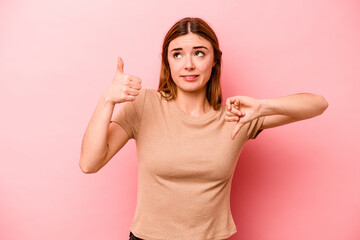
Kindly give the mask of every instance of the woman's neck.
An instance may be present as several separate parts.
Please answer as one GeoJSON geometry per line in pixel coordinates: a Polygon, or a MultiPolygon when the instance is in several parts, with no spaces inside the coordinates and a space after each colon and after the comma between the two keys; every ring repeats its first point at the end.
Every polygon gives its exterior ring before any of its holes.
{"type": "Polygon", "coordinates": [[[184,112],[191,116],[200,116],[206,113],[211,110],[211,106],[207,100],[206,95],[206,89],[200,92],[185,92],[178,89],[177,94],[177,98],[176,96],[175,102],[184,112]]]}

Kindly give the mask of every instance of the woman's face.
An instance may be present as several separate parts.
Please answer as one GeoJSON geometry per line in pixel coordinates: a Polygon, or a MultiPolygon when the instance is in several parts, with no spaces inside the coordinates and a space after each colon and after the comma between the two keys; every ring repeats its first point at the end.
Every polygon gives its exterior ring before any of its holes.
{"type": "Polygon", "coordinates": [[[210,42],[204,38],[194,33],[190,33],[176,38],[170,42],[168,50],[168,60],[170,68],[171,76],[177,87],[178,91],[191,92],[206,90],[206,85],[210,78],[213,66],[215,66],[213,48],[210,42]]]}

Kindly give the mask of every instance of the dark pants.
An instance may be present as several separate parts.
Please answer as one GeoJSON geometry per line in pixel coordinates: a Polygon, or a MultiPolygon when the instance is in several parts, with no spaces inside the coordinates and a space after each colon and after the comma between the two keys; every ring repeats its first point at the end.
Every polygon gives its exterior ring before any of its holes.
{"type": "Polygon", "coordinates": [[[129,240],[144,240],[140,238],[138,238],[134,235],[133,234],[130,230],[129,238],[130,236],[129,240]]]}

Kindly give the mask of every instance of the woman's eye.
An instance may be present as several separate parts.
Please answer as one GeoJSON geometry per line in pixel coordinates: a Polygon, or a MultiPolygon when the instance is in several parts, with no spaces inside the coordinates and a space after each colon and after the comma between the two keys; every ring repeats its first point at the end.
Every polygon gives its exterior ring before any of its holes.
{"type": "Polygon", "coordinates": [[[181,56],[181,54],[179,53],[174,53],[173,56],[175,58],[180,58],[181,56]]]}
{"type": "Polygon", "coordinates": [[[205,55],[204,52],[200,51],[196,51],[195,54],[197,56],[201,57],[205,55]]]}

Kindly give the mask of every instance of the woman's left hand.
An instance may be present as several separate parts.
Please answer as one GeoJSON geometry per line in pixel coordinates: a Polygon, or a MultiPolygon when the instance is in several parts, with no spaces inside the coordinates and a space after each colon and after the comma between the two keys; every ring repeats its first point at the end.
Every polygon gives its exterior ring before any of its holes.
{"type": "Polygon", "coordinates": [[[236,135],[239,131],[243,125],[261,116],[260,114],[261,108],[261,101],[257,99],[245,96],[235,96],[233,97],[229,97],[226,101],[227,112],[224,120],[232,122],[238,122],[237,123],[231,135],[231,138],[234,139],[236,135]]]}

